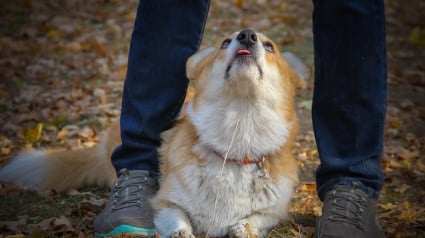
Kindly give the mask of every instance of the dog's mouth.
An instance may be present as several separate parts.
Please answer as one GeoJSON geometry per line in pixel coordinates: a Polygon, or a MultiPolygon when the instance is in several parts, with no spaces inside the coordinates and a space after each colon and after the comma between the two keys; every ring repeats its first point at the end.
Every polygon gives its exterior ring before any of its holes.
{"type": "MultiPolygon", "coordinates": [[[[257,55],[257,50],[255,46],[251,46],[247,47],[242,45],[240,45],[240,47],[236,50],[235,51],[233,59],[231,63],[232,63],[237,60],[242,61],[245,59],[252,59],[256,61],[257,55]]],[[[241,62],[244,63],[248,63],[246,62],[241,62]]]]}
{"type": "Polygon", "coordinates": [[[240,49],[239,51],[238,49],[236,56],[249,56],[251,55],[251,51],[247,49],[240,49]]]}
{"type": "Polygon", "coordinates": [[[257,61],[257,56],[258,58],[256,51],[257,50],[252,47],[248,47],[250,48],[241,48],[237,50],[236,51],[234,56],[227,67],[225,73],[225,78],[226,80],[230,78],[230,71],[231,71],[233,67],[237,67],[241,68],[237,70],[245,70],[241,67],[257,67],[257,69],[259,73],[258,79],[262,79],[263,72],[260,66],[257,61]]]}

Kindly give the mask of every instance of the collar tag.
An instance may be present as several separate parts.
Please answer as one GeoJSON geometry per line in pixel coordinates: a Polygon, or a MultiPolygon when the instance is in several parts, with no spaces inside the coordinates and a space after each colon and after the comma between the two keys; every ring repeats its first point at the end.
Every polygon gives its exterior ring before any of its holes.
{"type": "Polygon", "coordinates": [[[257,177],[263,179],[267,179],[268,175],[267,177],[267,171],[264,167],[265,156],[263,156],[262,159],[262,161],[257,163],[256,166],[257,164],[257,169],[256,171],[257,177]]]}

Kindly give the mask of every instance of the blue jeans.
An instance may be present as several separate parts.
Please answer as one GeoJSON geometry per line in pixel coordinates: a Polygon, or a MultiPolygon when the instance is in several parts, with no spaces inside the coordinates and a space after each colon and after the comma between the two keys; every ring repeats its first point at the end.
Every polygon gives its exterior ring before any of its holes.
{"type": "MultiPolygon", "coordinates": [[[[380,160],[382,152],[386,90],[386,60],[383,0],[343,0],[314,1],[315,7],[313,18],[315,57],[315,87],[313,109],[313,122],[321,163],[317,171],[317,180],[320,197],[335,184],[356,181],[360,182],[371,197],[376,197],[383,184],[383,176],[380,167],[380,160]]],[[[140,2],[130,49],[128,71],[124,86],[121,120],[121,129],[122,145],[115,150],[112,156],[113,164],[117,170],[124,168],[149,170],[155,178],[158,174],[157,148],[160,144],[160,133],[170,127],[182,104],[188,82],[184,73],[186,59],[198,49],[209,7],[209,0],[199,1],[160,1],[148,0],[140,2]]]]}
{"type": "Polygon", "coordinates": [[[313,22],[315,65],[315,84],[312,113],[314,130],[321,163],[316,172],[316,177],[319,195],[323,199],[325,192],[336,184],[350,184],[354,181],[361,183],[361,187],[371,198],[376,198],[383,185],[383,174],[380,166],[383,146],[383,134],[386,105],[386,54],[384,5],[383,0],[331,0],[327,1],[313,0],[314,5],[313,22]]]}
{"type": "Polygon", "coordinates": [[[157,149],[161,142],[160,133],[169,128],[179,112],[185,97],[188,80],[185,76],[185,63],[188,57],[196,52],[200,44],[209,7],[209,0],[186,0],[182,1],[174,0],[141,0],[137,10],[137,15],[131,40],[127,73],[124,85],[121,117],[120,121],[122,144],[116,148],[112,156],[112,162],[118,172],[121,168],[127,168],[131,170],[145,170],[150,171],[153,177],[157,177],[159,169],[157,149]]]}

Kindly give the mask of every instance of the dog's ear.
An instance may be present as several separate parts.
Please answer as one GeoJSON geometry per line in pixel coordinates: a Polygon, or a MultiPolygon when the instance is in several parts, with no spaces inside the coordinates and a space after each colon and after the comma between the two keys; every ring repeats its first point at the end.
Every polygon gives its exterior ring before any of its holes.
{"type": "Polygon", "coordinates": [[[212,52],[214,52],[215,48],[214,47],[210,47],[202,50],[193,55],[187,60],[186,65],[186,75],[190,80],[194,80],[198,79],[200,74],[207,63],[208,59],[212,52]]]}
{"type": "Polygon", "coordinates": [[[291,67],[289,67],[289,72],[290,78],[292,82],[296,89],[305,89],[306,87],[306,83],[305,81],[296,70],[291,67]]]}
{"type": "Polygon", "coordinates": [[[283,52],[281,55],[283,59],[285,59],[289,66],[289,74],[292,82],[295,87],[299,89],[303,89],[307,87],[307,82],[311,77],[311,71],[309,67],[298,57],[294,54],[290,52],[283,52]]]}

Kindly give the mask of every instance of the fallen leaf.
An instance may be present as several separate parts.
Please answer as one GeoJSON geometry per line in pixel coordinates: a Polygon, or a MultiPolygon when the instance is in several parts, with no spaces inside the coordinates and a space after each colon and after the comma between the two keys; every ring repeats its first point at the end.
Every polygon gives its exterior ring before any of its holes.
{"type": "Polygon", "coordinates": [[[242,8],[243,6],[243,2],[245,1],[241,0],[236,0],[235,5],[237,6],[235,7],[242,8]]]}
{"type": "Polygon", "coordinates": [[[406,191],[412,187],[406,184],[402,184],[399,188],[396,188],[393,190],[402,194],[406,191]]]}
{"type": "Polygon", "coordinates": [[[0,152],[2,155],[8,155],[11,151],[11,149],[7,147],[1,147],[0,152]]]}
{"type": "Polygon", "coordinates": [[[50,230],[52,229],[58,231],[65,232],[74,231],[74,230],[70,221],[64,216],[61,216],[57,218],[49,218],[44,220],[37,224],[38,227],[43,230],[50,230]]]}
{"type": "Polygon", "coordinates": [[[400,102],[400,107],[403,109],[409,109],[415,106],[413,102],[410,100],[406,98],[404,99],[400,102]]]}
{"type": "Polygon", "coordinates": [[[317,185],[315,182],[304,182],[299,186],[299,190],[302,192],[316,193],[317,185]]]}
{"type": "Polygon", "coordinates": [[[79,129],[78,136],[82,138],[87,139],[91,138],[95,136],[95,130],[94,132],[93,128],[87,126],[85,127],[80,130],[79,129]]]}
{"type": "Polygon", "coordinates": [[[419,152],[418,150],[414,151],[411,151],[407,149],[403,148],[402,148],[399,154],[400,158],[404,159],[405,160],[410,160],[415,158],[419,156],[419,152]]]}
{"type": "Polygon", "coordinates": [[[423,160],[417,160],[414,167],[416,171],[417,170],[420,171],[424,173],[425,173],[425,165],[423,160]]]}
{"type": "Polygon", "coordinates": [[[59,39],[63,38],[64,35],[63,32],[60,31],[56,29],[52,29],[47,32],[47,37],[50,39],[59,39]]]}
{"type": "Polygon", "coordinates": [[[415,208],[412,208],[412,206],[409,201],[402,201],[404,202],[400,205],[401,213],[398,217],[399,220],[403,220],[408,221],[414,220],[416,217],[416,212],[415,208]]]}
{"type": "Polygon", "coordinates": [[[313,212],[314,216],[318,217],[322,216],[322,206],[314,206],[313,208],[313,212]]]}
{"type": "Polygon", "coordinates": [[[56,134],[57,139],[62,139],[68,136],[69,132],[68,134],[68,129],[66,128],[62,128],[57,134],[57,136],[56,134]]]}
{"type": "Polygon", "coordinates": [[[410,42],[421,45],[425,45],[425,30],[418,26],[417,26],[413,28],[410,34],[409,39],[410,42]]]}
{"type": "Polygon", "coordinates": [[[43,125],[42,123],[38,123],[35,127],[29,128],[27,129],[25,139],[26,143],[33,143],[37,142],[41,138],[41,134],[43,129],[43,125]]]}
{"type": "Polygon", "coordinates": [[[379,204],[379,207],[385,210],[392,210],[396,209],[398,205],[390,202],[389,203],[381,204],[379,204]]]}
{"type": "Polygon", "coordinates": [[[107,99],[106,93],[104,89],[97,88],[93,91],[93,95],[99,99],[101,103],[106,103],[107,99]]]}

